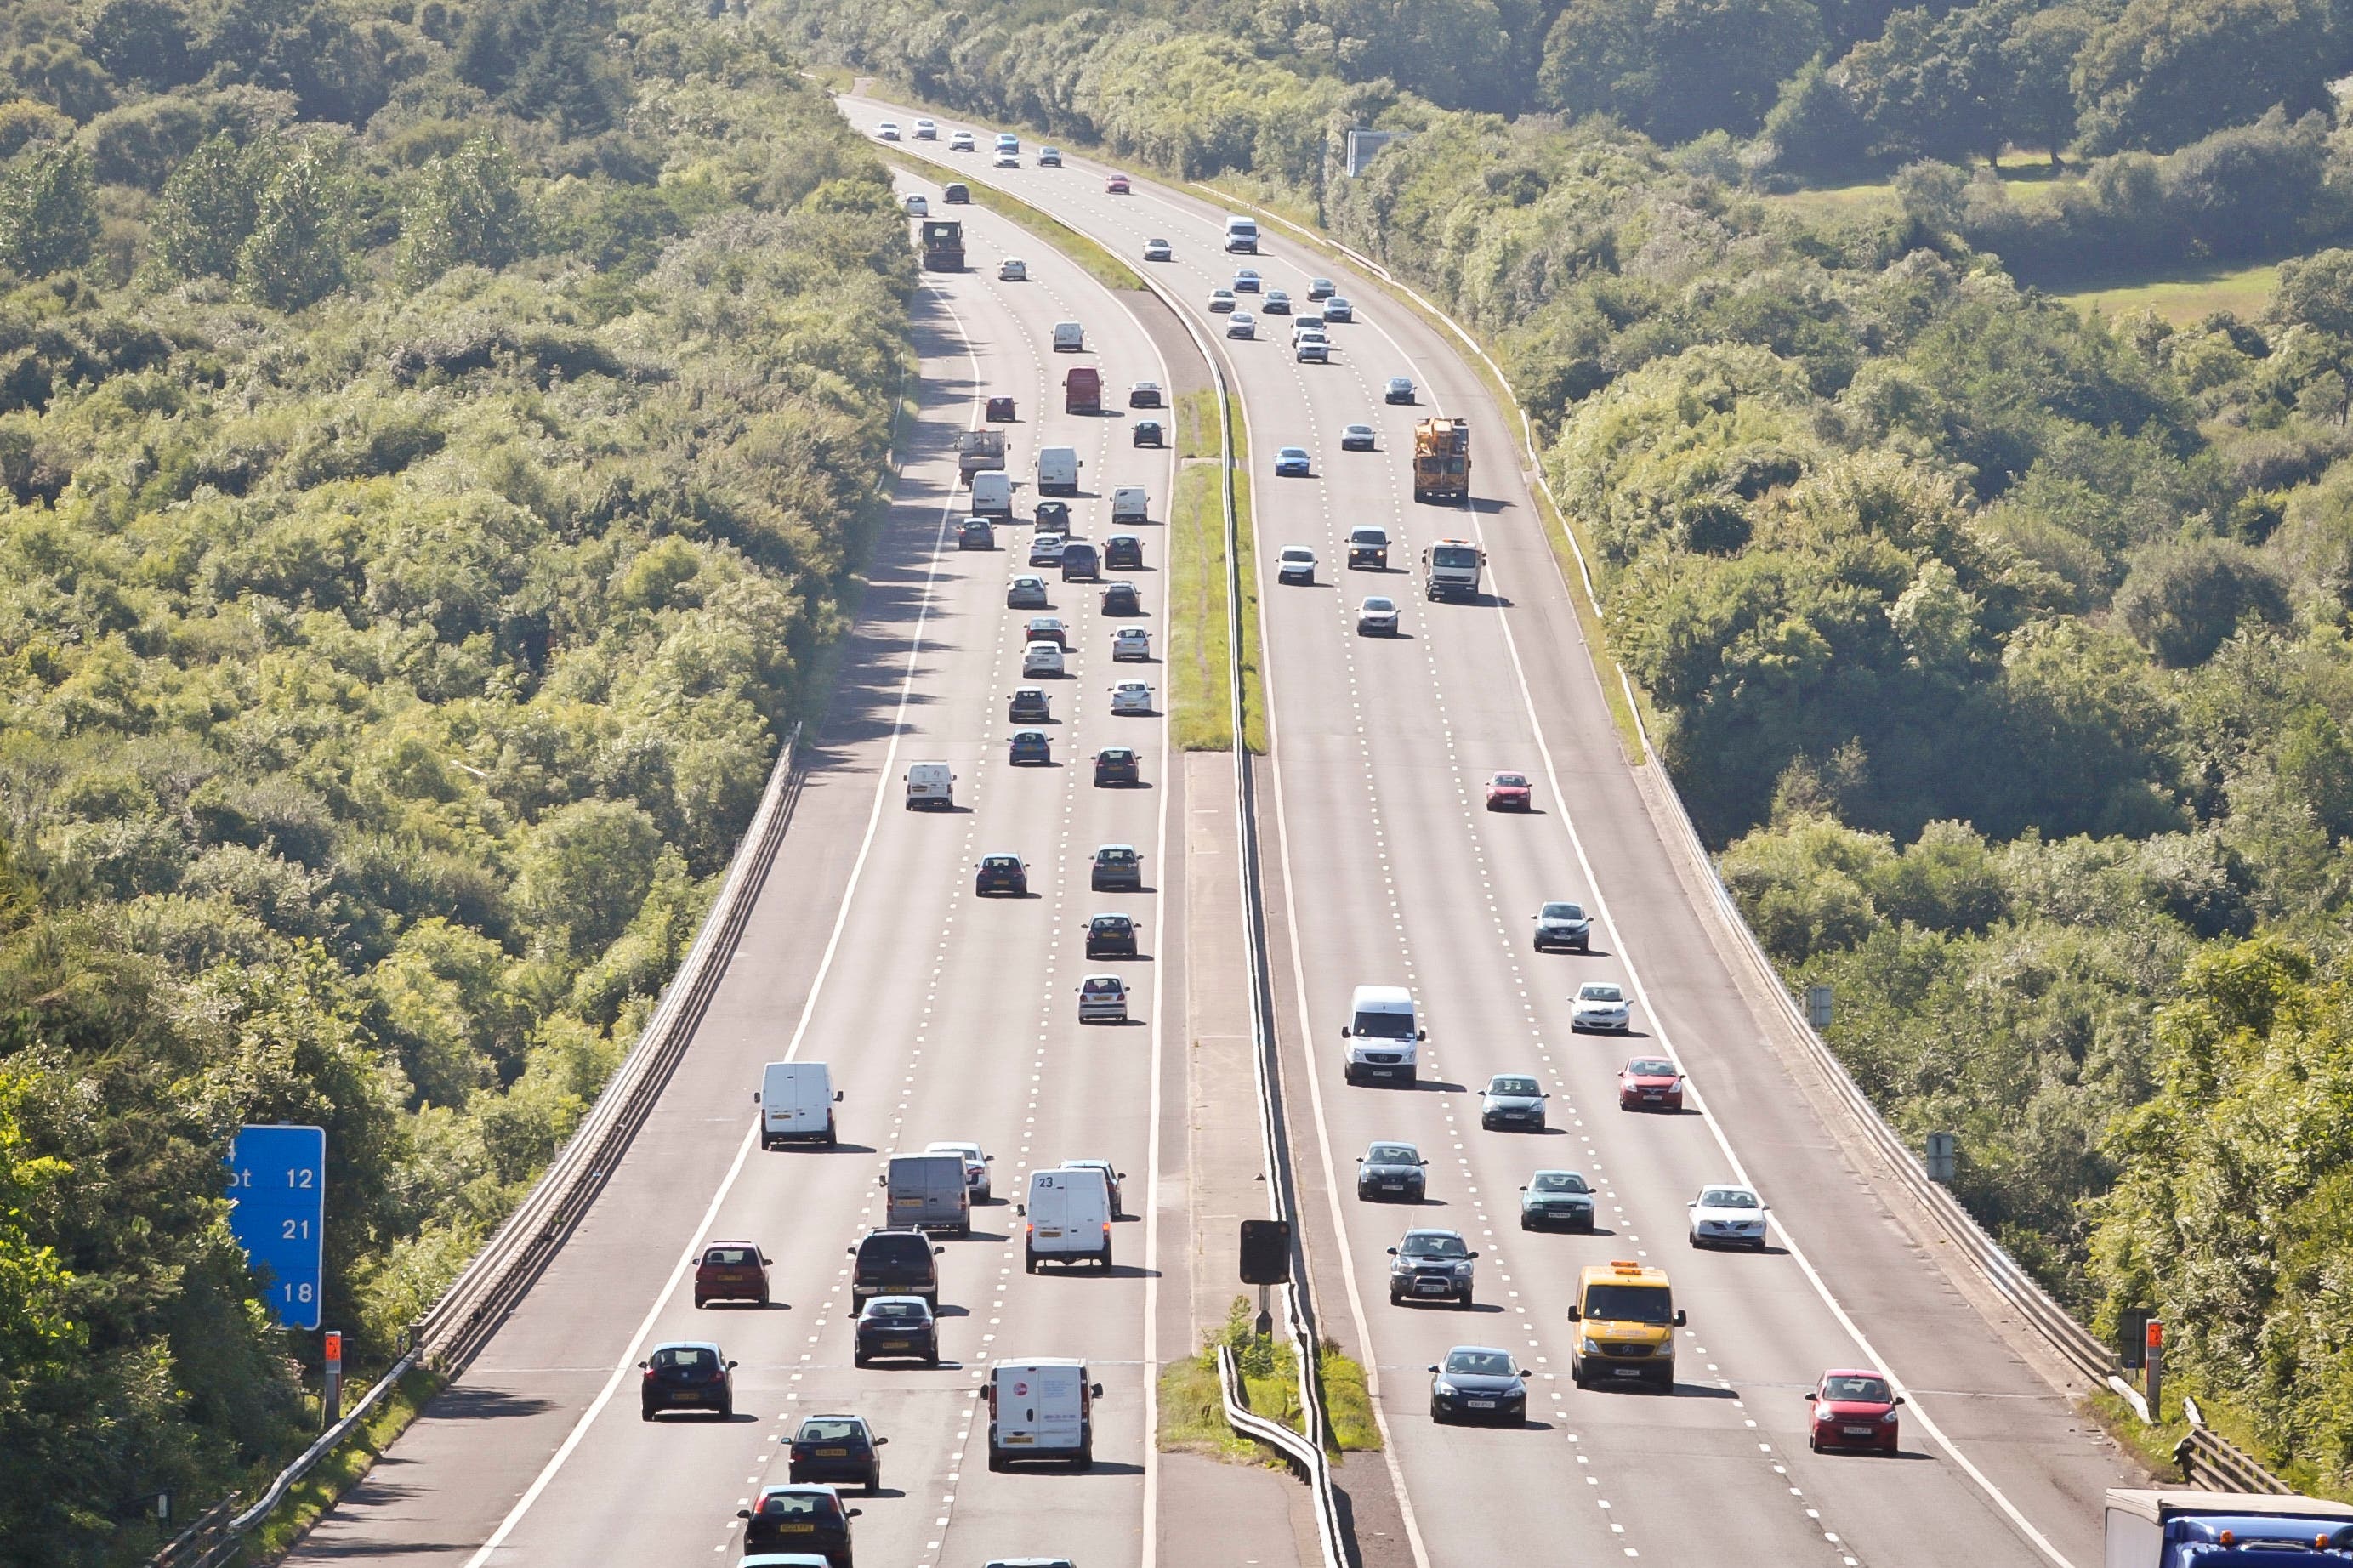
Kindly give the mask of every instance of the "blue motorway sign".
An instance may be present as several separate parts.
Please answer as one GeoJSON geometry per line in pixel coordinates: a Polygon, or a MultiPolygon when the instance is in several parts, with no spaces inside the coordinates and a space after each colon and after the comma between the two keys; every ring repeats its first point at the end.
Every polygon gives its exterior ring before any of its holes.
{"type": "Polygon", "coordinates": [[[266,1298],[282,1327],[317,1330],[322,1308],[325,1133],[317,1126],[248,1125],[240,1129],[227,1160],[230,1226],[254,1270],[265,1278],[266,1298]]]}

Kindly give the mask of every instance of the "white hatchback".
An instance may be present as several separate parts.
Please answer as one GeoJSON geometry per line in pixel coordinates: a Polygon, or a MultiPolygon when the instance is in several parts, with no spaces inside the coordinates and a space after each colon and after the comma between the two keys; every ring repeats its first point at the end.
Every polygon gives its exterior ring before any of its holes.
{"type": "Polygon", "coordinates": [[[1572,1001],[1572,1031],[1626,1032],[1630,1031],[1630,1007],[1622,987],[1619,984],[1605,982],[1588,982],[1580,986],[1572,1001]]]}
{"type": "Polygon", "coordinates": [[[1230,339],[1255,340],[1255,317],[1249,311],[1236,310],[1229,317],[1226,328],[1226,335],[1230,339]]]}
{"type": "Polygon", "coordinates": [[[1111,689],[1111,712],[1115,715],[1150,715],[1154,712],[1152,689],[1147,683],[1137,680],[1119,682],[1111,689]]]}
{"type": "Polygon", "coordinates": [[[1289,545],[1282,548],[1278,558],[1278,578],[1283,583],[1314,584],[1318,558],[1311,548],[1302,545],[1289,545]]]}
{"type": "Polygon", "coordinates": [[[1079,1022],[1125,1022],[1127,1018],[1127,991],[1124,982],[1115,975],[1100,974],[1084,977],[1079,988],[1079,1022]]]}
{"type": "Polygon", "coordinates": [[[901,134],[900,128],[895,121],[886,120],[879,122],[876,132],[879,138],[885,141],[895,142],[900,140],[901,134]]]}
{"type": "Polygon", "coordinates": [[[949,140],[949,150],[953,152],[973,152],[977,149],[974,135],[971,132],[959,130],[951,133],[949,140]]]}
{"type": "Polygon", "coordinates": [[[1725,1184],[1706,1185],[1688,1205],[1691,1215],[1687,1237],[1692,1247],[1720,1246],[1745,1246],[1762,1251],[1767,1244],[1767,1207],[1755,1189],[1745,1184],[1725,1184]]]}
{"type": "Polygon", "coordinates": [[[913,124],[913,134],[915,139],[929,140],[935,140],[937,136],[937,126],[934,121],[927,119],[917,119],[913,124]]]}
{"type": "Polygon", "coordinates": [[[1025,645],[1022,661],[1022,676],[1027,679],[1061,677],[1066,671],[1064,649],[1057,643],[1039,641],[1025,645]]]}
{"type": "Polygon", "coordinates": [[[1399,614],[1398,606],[1393,599],[1384,596],[1368,596],[1362,601],[1357,613],[1356,629],[1359,635],[1396,636],[1398,630],[1399,614]]]}
{"type": "Polygon", "coordinates": [[[1145,628],[1137,626],[1121,627],[1112,635],[1112,657],[1114,661],[1147,661],[1151,658],[1149,632],[1145,628]]]}
{"type": "Polygon", "coordinates": [[[1007,258],[1000,261],[997,275],[1000,281],[1028,281],[1026,261],[1017,258],[1007,258]]]}

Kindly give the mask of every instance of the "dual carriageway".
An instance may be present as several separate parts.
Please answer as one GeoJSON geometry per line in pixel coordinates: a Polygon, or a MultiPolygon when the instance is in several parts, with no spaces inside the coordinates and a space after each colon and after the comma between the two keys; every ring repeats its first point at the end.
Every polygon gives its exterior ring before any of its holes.
{"type": "MultiPolygon", "coordinates": [[[[1207,300],[1232,280],[1219,205],[1146,183],[1112,195],[1100,163],[1010,169],[925,148],[1131,258],[1166,237],[1174,259],[1147,266],[1222,360],[1247,421],[1272,749],[1261,764],[1261,824],[1288,1126],[1322,1325],[1371,1369],[1386,1450],[1342,1468],[1359,1515],[1402,1527],[1357,1542],[1366,1563],[1445,1568],[1495,1561],[2030,1565],[2098,1562],[2099,1494],[2121,1478],[2116,1455],[1850,1155],[1845,1131],[1774,1048],[1646,805],[1495,405],[1440,333],[1375,284],[1268,232],[1251,266],[1297,300],[1324,273],[1357,305],[1327,364],[1295,363],[1280,333],[1228,343],[1207,300]],[[1673,1396],[1572,1388],[1565,1314],[1580,1267],[1625,1257],[1667,1268],[1687,1314],[1673,1396]],[[1908,1391],[1902,1458],[1810,1454],[1803,1393],[1826,1366],[1878,1364],[1908,1391]],[[1410,985],[1430,1034],[1414,1089],[1344,1086],[1340,1026],[1354,985],[1410,985]],[[1423,1367],[1460,1342],[1509,1349],[1534,1373],[1525,1426],[1434,1427],[1423,1367]],[[1480,1253],[1474,1309],[1388,1304],[1385,1252],[1409,1225],[1459,1229],[1480,1253]],[[1405,463],[1414,417],[1464,414],[1479,435],[1470,508],[1416,505],[1405,463]],[[1750,1180],[1773,1207],[1764,1255],[1699,1253],[1684,1245],[1684,1205],[1707,1182],[1750,1180]],[[1517,1188],[1540,1166],[1581,1169],[1601,1194],[1596,1235],[1521,1232],[1517,1188]],[[1430,1161],[1430,1201],[1416,1209],[1355,1200],[1354,1158],[1376,1139],[1414,1142],[1430,1161]],[[1410,562],[1443,535],[1482,543],[1490,568],[1478,601],[1429,605],[1412,588],[1410,562]],[[1630,1053],[1671,1055],[1692,1076],[1691,1110],[1675,1117],[1620,1112],[1616,1072],[1630,1053]],[[1552,1094],[1546,1134],[1480,1131],[1476,1091],[1496,1072],[1533,1073],[1552,1094]],[[1572,1035],[1567,1000],[1583,979],[1620,980],[1635,998],[1632,1040],[1572,1035]],[[1554,899],[1577,899],[1597,917],[1591,954],[1534,953],[1528,917],[1554,899]],[[1370,521],[1393,537],[1389,572],[1345,571],[1345,534],[1370,521]],[[1530,775],[1535,812],[1486,813],[1482,782],[1504,768],[1530,775]],[[1356,637],[1355,605],[1380,592],[1406,608],[1395,640],[1356,637]],[[1276,585],[1271,559],[1297,542],[1324,563],[1314,586],[1276,585]],[[1269,459],[1284,444],[1311,451],[1313,478],[1273,479],[1269,459]],[[1382,451],[1341,453],[1341,427],[1373,423],[1382,451]],[[1420,406],[1382,405],[1392,374],[1413,377],[1420,406]]],[[[295,1555],[439,1565],[733,1563],[737,1508],[782,1474],[782,1442],[802,1414],[855,1410],[889,1437],[882,1497],[855,1500],[860,1559],[909,1568],[1047,1554],[1089,1568],[1151,1567],[1204,1528],[1200,1509],[1262,1510],[1269,1477],[1242,1469],[1175,1491],[1151,1440],[1157,1371],[1193,1340],[1188,1204],[1235,1173],[1189,1169],[1187,995],[1186,897],[1234,868],[1185,857],[1183,773],[1162,719],[1109,715],[1112,679],[1166,668],[1114,664],[1091,584],[1053,587],[1077,657],[1053,689],[1055,767],[1011,768],[1004,756],[1026,613],[1002,604],[1029,531],[1002,530],[1003,550],[957,552],[955,440],[993,392],[1018,398],[1012,470],[1045,445],[1076,446],[1086,463],[1076,521],[1099,540],[1113,483],[1151,489],[1141,594],[1163,659],[1174,453],[1131,447],[1120,388],[1207,384],[1191,337],[1150,297],[1112,292],[1000,216],[964,206],[969,270],[926,277],[916,303],[922,396],[864,603],[779,856],[691,1050],[583,1225],[484,1352],[295,1555]],[[852,1370],[845,1247],[878,1218],[881,1156],[942,1139],[974,1139],[994,1153],[996,1200],[942,1258],[944,1368],[852,1370]],[[1082,1356],[1103,1384],[1093,1473],[987,1472],[977,1388],[992,1358],[1082,1356]],[[1013,1201],[1032,1168],[1093,1155],[1130,1173],[1112,1277],[1023,1273],[1013,1201]],[[668,1339],[714,1339],[739,1363],[733,1423],[638,1420],[633,1363],[668,1339]],[[764,1061],[825,1060],[845,1095],[839,1152],[759,1152],[749,1099],[764,1061]],[[1142,921],[1129,1027],[1079,1027],[1083,919],[1099,908],[1142,921]],[[682,1261],[711,1237],[755,1238],[778,1261],[769,1310],[692,1309],[682,1261]],[[1083,321],[1110,417],[1064,416],[1051,323],[1083,321]],[[899,776],[915,761],[948,761],[959,776],[955,814],[902,811],[899,776]],[[1086,862],[1107,841],[1144,851],[1147,893],[1090,894],[1086,862]],[[972,867],[998,849],[1029,861],[1032,898],[976,901],[972,867]],[[1086,761],[1113,742],[1142,753],[1146,788],[1095,790],[1086,761]],[[1029,282],[995,280],[1004,255],[1029,260],[1029,282]]],[[[842,110],[865,130],[913,110],[851,97],[842,110]]],[[[1275,1531],[1259,1562],[1289,1562],[1294,1541],[1275,1531]]]]}

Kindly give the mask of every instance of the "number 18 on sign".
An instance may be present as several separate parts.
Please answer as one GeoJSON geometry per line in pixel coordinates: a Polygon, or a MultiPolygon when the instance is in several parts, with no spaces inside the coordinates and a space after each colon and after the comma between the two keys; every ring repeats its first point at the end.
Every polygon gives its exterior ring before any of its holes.
{"type": "Polygon", "coordinates": [[[267,1277],[266,1297],[282,1327],[315,1330],[320,1326],[322,1300],[325,1133],[320,1126],[247,1125],[237,1134],[227,1160],[231,1232],[247,1252],[249,1267],[267,1277]]]}

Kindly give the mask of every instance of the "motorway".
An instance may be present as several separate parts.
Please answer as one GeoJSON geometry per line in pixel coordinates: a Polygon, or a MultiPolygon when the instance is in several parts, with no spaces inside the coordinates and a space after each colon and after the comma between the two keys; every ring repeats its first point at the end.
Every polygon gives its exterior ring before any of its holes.
{"type": "Polygon", "coordinates": [[[1108,713],[1111,680],[1163,668],[1110,662],[1113,626],[1148,625],[1160,655],[1172,452],[1132,449],[1123,389],[1134,379],[1172,380],[1152,337],[1084,272],[982,211],[965,210],[973,271],[927,276],[915,301],[921,399],[831,710],[812,747],[791,826],[721,988],[659,1105],[578,1230],[481,1355],[294,1552],[294,1560],[456,1565],[732,1562],[740,1540],[736,1510],[785,1473],[780,1445],[803,1414],[857,1411],[888,1438],[881,1494],[851,1498],[860,1561],[911,1568],[1036,1553],[1067,1554],[1092,1568],[1154,1561],[1153,1321],[1160,1289],[1165,1174],[1183,1176],[1180,955],[1171,916],[1170,759],[1163,720],[1108,713]],[[1054,766],[1008,765],[1006,700],[1018,679],[1024,612],[1004,607],[1005,582],[1026,556],[1029,491],[995,552],[958,552],[953,524],[965,514],[953,446],[991,392],[1018,396],[1008,468],[1022,479],[1039,444],[1076,445],[1086,464],[1075,520],[1100,540],[1112,482],[1146,484],[1155,502],[1139,573],[1145,619],[1106,620],[1092,587],[1047,577],[1075,650],[1071,679],[1052,681],[1054,766]],[[877,1173],[886,1153],[946,1139],[978,1140],[994,1156],[995,1200],[942,1258],[943,1368],[852,1370],[846,1249],[881,1213],[877,1173]],[[978,1381],[993,1359],[1082,1356],[1103,1384],[1092,1473],[988,1473],[978,1381]],[[1029,1170],[1077,1157],[1106,1157],[1129,1176],[1113,1270],[1025,1273],[1015,1205],[1029,1170]],[[751,1101],[764,1061],[825,1061],[843,1095],[839,1151],[761,1152],[751,1101]],[[655,1343],[714,1338],[737,1363],[734,1419],[638,1419],[636,1364],[655,1343]],[[687,1263],[704,1238],[752,1238],[776,1258],[774,1305],[693,1308],[687,1263]],[[1082,972],[1116,967],[1132,986],[1130,1025],[1079,1026],[1074,992],[1082,972]],[[1144,957],[1125,963],[1083,963],[1082,921],[1098,909],[1138,917],[1144,957]],[[1134,843],[1145,856],[1146,892],[1091,894],[1087,862],[1108,842],[1134,843]],[[916,761],[947,761],[957,775],[955,812],[905,811],[900,777],[916,761]],[[971,872],[983,853],[1020,853],[1032,877],[1027,900],[976,900],[971,872]],[[1061,373],[1092,363],[1120,391],[1099,418],[1061,412],[1061,373]],[[1138,749],[1145,788],[1093,788],[1092,753],[1113,742],[1138,749]],[[1084,321],[1089,353],[1049,353],[1052,322],[1084,321]],[[1029,259],[1031,282],[999,284],[993,261],[1013,252],[1029,259]]]}
{"type": "MultiPolygon", "coordinates": [[[[1784,1068],[1686,894],[1619,744],[1569,596],[1509,448],[1512,427],[1440,332],[1372,285],[1270,230],[1255,260],[1220,254],[1221,208],[1153,183],[1107,195],[1100,162],[995,171],[983,157],[936,153],[1133,258],[1148,235],[1174,241],[1176,260],[1151,270],[1214,333],[1205,300],[1242,262],[1303,301],[1310,274],[1332,275],[1358,307],[1357,323],[1333,327],[1334,363],[1295,364],[1279,316],[1271,339],[1223,345],[1248,416],[1272,726],[1271,850],[1293,1149],[1311,1165],[1324,1324],[1369,1361],[1415,1563],[1453,1568],[1514,1552],[1571,1560],[1993,1566],[2097,1563],[2100,1491],[2128,1478],[2114,1449],[1965,1297],[1851,1166],[1839,1133],[1784,1068]],[[1617,1258],[1665,1266],[1687,1314],[1673,1396],[1573,1389],[1564,1310],[1581,1266],[1617,1258]],[[1900,1458],[1810,1454],[1803,1394],[1825,1368],[1878,1364],[1909,1393],[1900,1458]],[[1410,985],[1430,1031],[1421,1085],[1413,1091],[1344,1086],[1339,1029],[1351,987],[1366,982],[1410,985]],[[1529,1425],[1517,1430],[1438,1429],[1428,1418],[1426,1365],[1457,1342],[1503,1347],[1533,1371],[1529,1425]],[[1384,1251],[1411,1225],[1459,1228],[1481,1253],[1475,1310],[1387,1304],[1384,1251]],[[1701,1254],[1685,1245],[1684,1204],[1706,1183],[1743,1177],[1763,1191],[1776,1226],[1764,1255],[1701,1254]],[[1472,505],[1415,505],[1406,470],[1413,418],[1432,412],[1467,415],[1474,427],[1472,505]],[[1515,1190],[1540,1166],[1581,1169],[1604,1194],[1597,1236],[1522,1233],[1515,1190]],[[1374,1138],[1413,1141],[1431,1161],[1430,1202],[1413,1211],[1355,1201],[1353,1160],[1374,1138]],[[1490,552],[1487,594],[1477,603],[1424,604],[1406,564],[1435,537],[1472,537],[1490,552]],[[1677,1117],[1620,1112],[1616,1070],[1635,1051],[1673,1055],[1692,1076],[1693,1109],[1677,1117]],[[1535,1073],[1552,1093],[1546,1135],[1480,1131],[1476,1091],[1493,1072],[1535,1073]],[[1587,978],[1623,981],[1637,998],[1632,1040],[1572,1036],[1567,998],[1587,978]],[[1591,955],[1533,953],[1528,917],[1551,899],[1578,899],[1599,916],[1591,955]],[[1493,816],[1482,808],[1482,781],[1495,769],[1525,770],[1538,786],[1535,813],[1493,816]],[[1363,521],[1387,525],[1395,542],[1387,574],[1344,571],[1345,530],[1363,521]],[[1405,605],[1402,637],[1377,643],[1353,635],[1356,603],[1378,591],[1405,605]],[[1277,586],[1264,563],[1288,543],[1311,545],[1324,563],[1315,586],[1277,586]],[[1272,449],[1290,443],[1315,455],[1314,479],[1271,479],[1272,449]],[[1381,382],[1401,373],[1420,386],[1422,407],[1384,407],[1381,382]],[[1376,425],[1381,453],[1341,454],[1341,426],[1376,425]]],[[[849,97],[843,109],[862,128],[914,110],[849,97]]]]}

